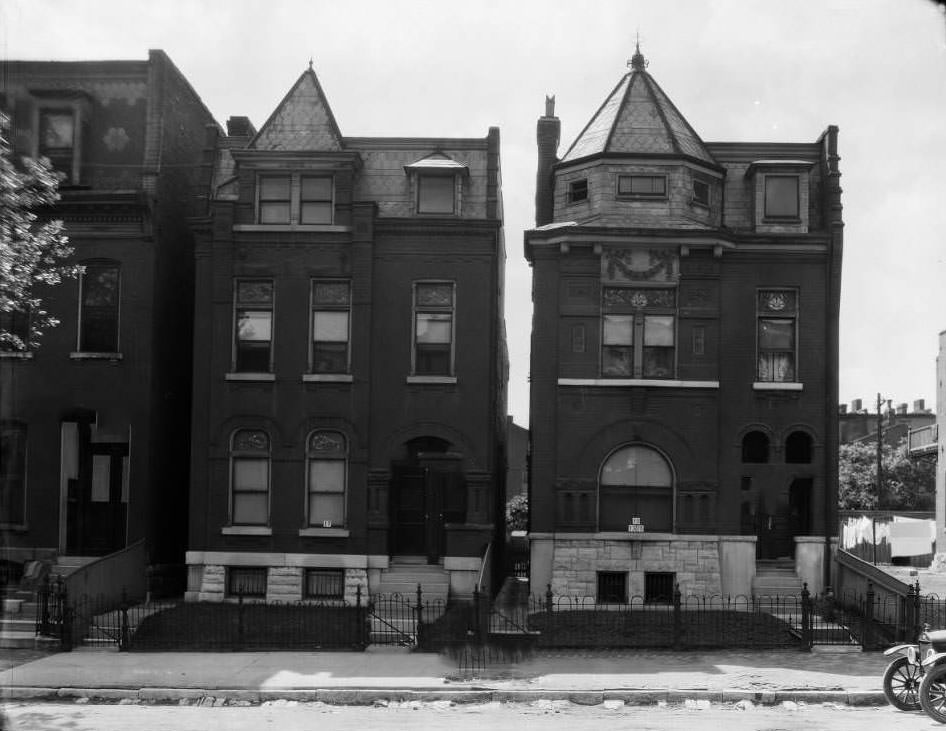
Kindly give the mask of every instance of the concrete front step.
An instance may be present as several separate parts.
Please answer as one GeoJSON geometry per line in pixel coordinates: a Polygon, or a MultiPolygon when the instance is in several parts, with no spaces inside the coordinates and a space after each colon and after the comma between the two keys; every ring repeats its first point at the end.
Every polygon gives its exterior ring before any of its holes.
{"type": "Polygon", "coordinates": [[[36,622],[34,618],[13,618],[5,617],[0,619],[0,632],[14,631],[15,632],[35,632],[36,622]]]}
{"type": "Polygon", "coordinates": [[[28,632],[24,631],[6,630],[0,631],[0,649],[36,649],[47,648],[51,649],[59,645],[59,639],[42,636],[36,636],[35,629],[28,632]]]}

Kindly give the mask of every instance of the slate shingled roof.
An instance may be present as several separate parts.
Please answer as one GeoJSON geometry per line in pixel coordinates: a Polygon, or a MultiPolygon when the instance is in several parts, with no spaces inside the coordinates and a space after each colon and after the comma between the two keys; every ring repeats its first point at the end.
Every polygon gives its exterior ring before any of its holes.
{"type": "Polygon", "coordinates": [[[338,151],[342,149],[342,138],[333,114],[311,65],[299,78],[296,83],[249,144],[250,149],[304,151],[338,151]]]}

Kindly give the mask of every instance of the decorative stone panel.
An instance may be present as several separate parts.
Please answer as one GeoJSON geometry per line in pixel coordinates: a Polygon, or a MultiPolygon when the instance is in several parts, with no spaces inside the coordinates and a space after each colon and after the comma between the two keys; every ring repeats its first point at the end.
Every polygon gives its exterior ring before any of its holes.
{"type": "Polygon", "coordinates": [[[302,600],[302,569],[295,567],[269,567],[267,577],[267,584],[266,599],[267,603],[278,602],[296,602],[302,600]]]}
{"type": "Polygon", "coordinates": [[[346,602],[353,606],[356,604],[358,588],[361,587],[361,600],[363,604],[367,602],[369,596],[367,570],[365,569],[345,569],[344,598],[346,602]]]}
{"type": "Polygon", "coordinates": [[[225,596],[226,580],[226,567],[218,565],[205,565],[203,568],[203,574],[199,592],[197,597],[198,601],[207,601],[218,602],[223,601],[225,596]]]}
{"type": "Polygon", "coordinates": [[[666,539],[648,540],[614,540],[601,538],[573,539],[557,539],[554,544],[551,585],[553,593],[559,595],[594,597],[597,591],[597,571],[628,572],[628,597],[644,597],[644,576],[646,572],[674,572],[683,595],[712,595],[721,593],[720,567],[717,539],[704,537],[689,538],[673,536],[666,539]]]}

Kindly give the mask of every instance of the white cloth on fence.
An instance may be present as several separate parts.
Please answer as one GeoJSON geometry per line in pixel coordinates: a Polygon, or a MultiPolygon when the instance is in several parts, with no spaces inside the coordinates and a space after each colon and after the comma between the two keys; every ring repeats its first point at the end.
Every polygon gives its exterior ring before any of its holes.
{"type": "Polygon", "coordinates": [[[924,555],[932,553],[932,546],[935,535],[935,522],[927,519],[916,519],[899,516],[895,516],[890,524],[891,557],[924,555]]]}

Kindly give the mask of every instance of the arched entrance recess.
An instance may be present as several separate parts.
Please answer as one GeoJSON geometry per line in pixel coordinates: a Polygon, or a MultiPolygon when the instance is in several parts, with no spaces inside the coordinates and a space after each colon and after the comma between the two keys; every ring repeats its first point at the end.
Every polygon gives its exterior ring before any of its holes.
{"type": "Polygon", "coordinates": [[[598,530],[627,532],[627,527],[637,517],[648,532],[672,532],[674,525],[674,480],[672,467],[667,459],[656,449],[642,444],[632,444],[618,448],[607,457],[602,465],[599,478],[598,501],[598,530]]]}

